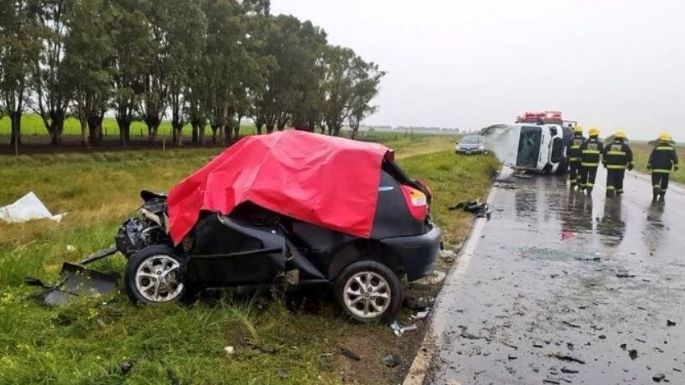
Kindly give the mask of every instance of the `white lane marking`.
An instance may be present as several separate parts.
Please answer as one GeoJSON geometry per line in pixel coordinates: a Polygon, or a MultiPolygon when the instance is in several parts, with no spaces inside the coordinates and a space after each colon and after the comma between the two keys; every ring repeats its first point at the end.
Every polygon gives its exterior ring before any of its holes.
{"type": "MultiPolygon", "coordinates": [[[[437,347],[436,344],[437,338],[441,332],[433,320],[439,304],[439,299],[438,299],[429,325],[420,347],[404,380],[402,385],[421,385],[423,382],[427,373],[433,356],[437,347]]],[[[445,284],[459,282],[465,274],[470,261],[481,239],[481,235],[487,222],[487,218],[477,218],[474,222],[472,229],[464,246],[458,255],[456,268],[450,272],[443,284],[443,288],[438,295],[442,294],[445,284]]],[[[497,188],[492,186],[486,202],[491,205],[494,200],[497,188]]]]}

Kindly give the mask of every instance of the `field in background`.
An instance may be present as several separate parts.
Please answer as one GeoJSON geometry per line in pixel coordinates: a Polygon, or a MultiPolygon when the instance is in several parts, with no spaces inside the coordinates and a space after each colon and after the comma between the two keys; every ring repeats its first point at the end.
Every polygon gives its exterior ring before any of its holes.
{"type": "MultiPolygon", "coordinates": [[[[442,138],[447,142],[452,138],[456,140],[457,134],[453,132],[434,132],[430,133],[399,130],[392,131],[376,130],[362,130],[358,132],[358,138],[376,141],[385,141],[399,138],[433,136],[442,138]]],[[[27,113],[22,116],[22,140],[24,144],[45,144],[47,148],[50,138],[39,115],[27,113]]],[[[65,143],[79,144],[81,140],[81,130],[79,121],[72,117],[65,121],[63,136],[65,143]]],[[[118,146],[119,130],[116,121],[113,117],[106,117],[103,122],[103,141],[111,142],[114,146],[118,146]]],[[[146,142],[147,138],[147,128],[143,122],[136,121],[132,123],[130,133],[132,141],[146,142]]],[[[9,118],[5,117],[0,119],[0,146],[9,145],[11,128],[9,118]]],[[[161,147],[161,142],[166,141],[168,146],[171,139],[171,126],[169,121],[163,121],[159,128],[157,140],[159,143],[157,147],[161,147]]],[[[256,134],[256,127],[249,121],[245,121],[241,125],[240,136],[256,134]]],[[[186,145],[190,143],[192,129],[189,124],[183,127],[183,140],[186,145]]],[[[208,125],[206,129],[206,139],[208,143],[211,138],[211,130],[208,125]]],[[[349,131],[343,127],[343,135],[349,136],[349,131]]]]}
{"type": "MultiPolygon", "coordinates": [[[[646,143],[631,143],[631,147],[634,153],[634,163],[637,170],[641,172],[649,174],[650,172],[646,168],[650,154],[652,150],[653,146],[646,143]]],[[[681,183],[685,183],[685,163],[685,147],[678,145],[677,148],[678,157],[681,165],[679,171],[671,173],[672,180],[681,183]]]]}
{"type": "MultiPolygon", "coordinates": [[[[8,203],[33,190],[54,213],[68,212],[62,223],[39,221],[12,225],[0,223],[0,328],[0,383],[31,384],[79,384],[162,383],[205,384],[251,383],[260,384],[341,383],[341,364],[348,361],[339,355],[340,344],[349,339],[369,341],[376,350],[359,365],[373,365],[377,377],[353,378],[361,383],[376,383],[398,377],[398,369],[387,369],[380,360],[386,349],[415,349],[410,336],[397,339],[385,325],[358,326],[345,321],[331,301],[327,300],[316,310],[288,310],[284,302],[265,299],[238,300],[223,298],[186,307],[174,305],[144,308],[131,305],[123,292],[109,298],[78,301],[64,308],[50,309],[37,305],[26,297],[36,289],[23,286],[23,278],[29,274],[50,281],[56,277],[64,260],[74,261],[94,250],[109,245],[119,223],[139,206],[138,191],[143,188],[164,191],[207,161],[221,149],[204,149],[123,151],[85,154],[77,153],[24,156],[0,156],[0,206],[8,203]],[[229,356],[223,349],[228,345],[236,347],[236,354],[229,356]],[[129,373],[125,368],[127,363],[134,367],[129,373]]],[[[463,200],[485,197],[498,163],[489,156],[459,157],[452,153],[453,140],[428,136],[377,135],[366,139],[381,140],[396,149],[399,162],[410,176],[426,178],[435,195],[433,210],[436,221],[443,227],[447,241],[455,242],[467,233],[471,218],[467,213],[447,211],[447,207],[463,200]]],[[[124,259],[116,257],[99,263],[95,268],[122,272],[124,259]]],[[[404,367],[412,357],[402,357],[404,367]]]]}

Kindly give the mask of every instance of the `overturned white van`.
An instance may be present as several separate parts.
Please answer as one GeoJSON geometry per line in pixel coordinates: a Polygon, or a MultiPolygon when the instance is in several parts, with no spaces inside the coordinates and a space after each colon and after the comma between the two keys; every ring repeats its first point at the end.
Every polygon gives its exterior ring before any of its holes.
{"type": "Polygon", "coordinates": [[[571,127],[553,124],[517,123],[515,124],[497,124],[482,129],[480,133],[485,139],[485,147],[496,155],[501,162],[515,169],[546,174],[564,175],[568,170],[568,164],[566,160],[566,151],[573,135],[571,127]]]}

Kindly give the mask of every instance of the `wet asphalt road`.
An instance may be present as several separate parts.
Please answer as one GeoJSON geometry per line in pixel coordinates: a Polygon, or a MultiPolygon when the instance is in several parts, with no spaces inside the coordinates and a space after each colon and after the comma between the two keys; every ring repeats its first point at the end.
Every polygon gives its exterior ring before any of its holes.
{"type": "Polygon", "coordinates": [[[650,384],[664,376],[660,383],[685,384],[685,191],[679,187],[669,190],[665,205],[651,205],[651,185],[647,179],[629,174],[626,178],[626,192],[622,199],[605,199],[604,174],[601,170],[592,200],[579,192],[570,192],[564,180],[556,177],[511,178],[518,187],[513,190],[497,188],[492,201],[493,216],[483,227],[474,250],[463,256],[459,266],[447,278],[436,307],[433,326],[438,336],[437,348],[424,384],[650,384]]]}

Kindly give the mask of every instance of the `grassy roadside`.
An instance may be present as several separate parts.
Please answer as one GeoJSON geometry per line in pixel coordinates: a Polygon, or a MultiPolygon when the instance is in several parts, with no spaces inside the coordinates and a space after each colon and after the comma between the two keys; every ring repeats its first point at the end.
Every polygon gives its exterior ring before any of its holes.
{"type": "MultiPolygon", "coordinates": [[[[634,154],[634,162],[637,170],[644,173],[649,174],[650,172],[646,167],[653,146],[646,143],[630,143],[634,154]]],[[[685,163],[685,147],[678,145],[677,150],[678,157],[681,165],[679,171],[671,173],[671,180],[681,183],[685,183],[685,163]]]]}
{"type": "MultiPolygon", "coordinates": [[[[204,384],[255,383],[262,384],[343,383],[391,383],[401,376],[401,367],[390,369],[382,365],[379,355],[386,350],[411,352],[415,347],[410,339],[398,339],[383,325],[359,326],[346,323],[330,300],[313,300],[294,309],[283,302],[266,299],[238,300],[223,298],[196,304],[190,308],[173,305],[150,308],[132,306],[121,292],[110,298],[77,301],[65,308],[47,309],[25,299],[33,290],[22,285],[23,276],[32,275],[49,280],[55,278],[63,260],[76,260],[85,253],[109,244],[118,224],[138,206],[137,192],[142,188],[165,190],[216,154],[216,149],[126,152],[91,154],[61,154],[9,157],[0,157],[0,204],[9,203],[29,191],[35,191],[53,212],[69,212],[62,223],[56,224],[43,221],[11,225],[0,223],[0,384],[122,384],[204,384]],[[351,362],[339,356],[339,347],[348,341],[360,341],[378,348],[359,362],[351,362]],[[227,356],[224,346],[235,346],[236,354],[227,356]],[[378,377],[359,376],[365,370],[372,370],[378,377]],[[75,246],[76,251],[67,251],[67,245],[75,246]]],[[[447,211],[447,207],[462,200],[485,196],[497,164],[491,157],[457,157],[449,150],[452,140],[396,137],[387,139],[388,146],[396,148],[400,163],[410,175],[424,177],[435,193],[434,213],[448,240],[454,242],[468,233],[469,215],[447,211]]],[[[95,267],[121,271],[124,266],[123,258],[114,258],[95,267]]]]}

